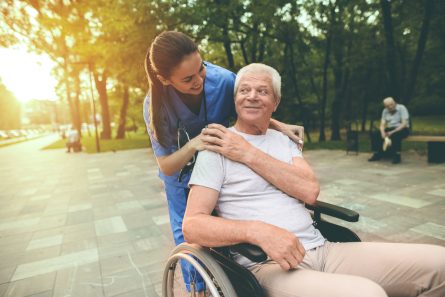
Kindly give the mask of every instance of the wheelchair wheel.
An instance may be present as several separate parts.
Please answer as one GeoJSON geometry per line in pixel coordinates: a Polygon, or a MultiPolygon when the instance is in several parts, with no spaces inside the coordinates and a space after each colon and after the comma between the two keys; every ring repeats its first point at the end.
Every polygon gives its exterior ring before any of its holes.
{"type": "Polygon", "coordinates": [[[223,297],[235,297],[237,296],[229,280],[224,272],[217,262],[213,259],[207,248],[186,244],[184,243],[177,246],[172,252],[167,262],[163,277],[163,285],[162,289],[163,297],[181,297],[185,296],[194,297],[202,296],[223,297]],[[190,285],[190,290],[187,290],[182,276],[181,265],[187,267],[193,266],[196,270],[189,274],[191,278],[190,285]],[[197,276],[198,273],[205,282],[205,289],[204,293],[198,294],[194,281],[197,276]]]}

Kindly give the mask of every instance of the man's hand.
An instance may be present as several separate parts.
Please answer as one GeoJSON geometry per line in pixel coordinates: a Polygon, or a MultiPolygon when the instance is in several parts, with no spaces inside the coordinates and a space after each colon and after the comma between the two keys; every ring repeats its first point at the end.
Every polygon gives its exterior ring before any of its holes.
{"type": "Polygon", "coordinates": [[[203,129],[202,134],[205,136],[202,138],[205,143],[205,149],[218,153],[231,160],[238,162],[245,163],[246,159],[251,155],[249,152],[254,147],[241,136],[231,131],[225,127],[219,124],[210,124],[207,128],[203,129]]]}
{"type": "Polygon", "coordinates": [[[255,231],[253,235],[255,239],[253,243],[260,246],[263,250],[270,258],[278,263],[282,269],[286,271],[297,267],[302,262],[305,255],[305,250],[297,237],[292,233],[286,230],[276,226],[265,223],[261,223],[260,227],[255,231]]]}

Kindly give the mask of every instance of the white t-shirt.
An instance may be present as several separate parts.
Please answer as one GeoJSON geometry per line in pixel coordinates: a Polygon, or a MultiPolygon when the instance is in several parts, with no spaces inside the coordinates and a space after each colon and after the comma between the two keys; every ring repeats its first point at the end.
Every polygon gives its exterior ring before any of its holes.
{"type": "Polygon", "coordinates": [[[383,109],[381,119],[384,120],[389,128],[395,128],[399,126],[402,122],[402,119],[406,121],[409,128],[409,114],[407,109],[404,105],[400,104],[396,104],[395,111],[392,113],[386,108],[383,109]]]}
{"type": "MultiPolygon", "coordinates": [[[[219,191],[219,198],[216,206],[216,210],[219,216],[227,219],[240,220],[258,220],[281,227],[295,234],[307,251],[323,244],[325,240],[321,234],[312,224],[312,219],[303,202],[286,194],[264,179],[244,164],[232,161],[219,154],[208,151],[200,151],[190,180],[189,185],[200,185],[219,191]]],[[[302,153],[290,139],[280,132],[270,129],[263,135],[253,135],[240,133],[231,126],[230,130],[241,135],[254,146],[278,160],[292,164],[292,157],[302,157],[302,153]]],[[[244,265],[249,266],[249,262],[239,261],[244,265]]]]}

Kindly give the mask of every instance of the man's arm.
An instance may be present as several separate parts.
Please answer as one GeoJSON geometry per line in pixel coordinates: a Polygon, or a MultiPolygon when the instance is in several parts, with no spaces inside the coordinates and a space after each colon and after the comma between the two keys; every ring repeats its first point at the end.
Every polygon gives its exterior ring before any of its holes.
{"type": "Polygon", "coordinates": [[[285,270],[296,267],[304,258],[305,251],[298,239],[294,234],[284,229],[259,221],[249,221],[231,220],[210,216],[216,204],[219,194],[216,190],[202,186],[193,185],[190,191],[183,223],[183,231],[184,237],[187,242],[209,247],[226,246],[241,243],[249,243],[260,246],[268,256],[274,260],[285,270]]]}
{"type": "Polygon", "coordinates": [[[290,196],[310,204],[315,203],[319,193],[319,184],[314,172],[310,166],[303,158],[293,157],[293,164],[289,164],[276,159],[252,145],[241,136],[220,125],[212,124],[205,130],[204,134],[214,138],[212,140],[213,145],[206,144],[206,149],[216,152],[234,161],[243,163],[276,187],[290,196]]]}
{"type": "Polygon", "coordinates": [[[407,127],[408,127],[408,123],[406,119],[402,119],[401,122],[398,127],[397,126],[394,130],[387,132],[388,136],[390,136],[395,133],[402,130],[403,129],[407,127]]]}
{"type": "Polygon", "coordinates": [[[385,126],[386,128],[386,121],[382,118],[380,122],[380,130],[382,139],[386,137],[385,126]]]}

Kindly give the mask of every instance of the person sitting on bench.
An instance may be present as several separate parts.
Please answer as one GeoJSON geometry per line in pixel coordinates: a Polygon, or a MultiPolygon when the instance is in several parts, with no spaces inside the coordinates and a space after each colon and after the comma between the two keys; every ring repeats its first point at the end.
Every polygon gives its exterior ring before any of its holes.
{"type": "Polygon", "coordinates": [[[371,144],[372,148],[375,152],[371,158],[367,161],[376,161],[382,159],[385,150],[391,155],[393,164],[401,163],[401,141],[409,135],[409,114],[407,108],[403,105],[397,103],[393,98],[389,97],[383,100],[384,108],[381,119],[379,131],[372,132],[371,137],[371,144]]]}
{"type": "Polygon", "coordinates": [[[67,134],[67,141],[66,143],[67,151],[65,152],[70,153],[71,151],[72,148],[73,150],[73,152],[80,152],[81,150],[81,144],[79,134],[77,130],[71,127],[67,134]]]}
{"type": "Polygon", "coordinates": [[[286,136],[280,132],[268,129],[271,116],[278,106],[281,96],[281,78],[276,70],[263,64],[251,64],[239,70],[235,83],[235,106],[238,117],[233,127],[227,128],[217,124],[210,124],[203,132],[203,141],[213,149],[199,152],[190,181],[190,190],[183,225],[183,234],[187,242],[209,247],[227,246],[242,243],[249,243],[261,247],[269,258],[260,264],[252,262],[240,254],[233,255],[236,261],[251,270],[270,297],[309,296],[343,297],[356,296],[445,296],[445,247],[421,244],[362,242],[336,243],[327,241],[313,225],[311,217],[303,203],[315,204],[319,191],[319,184],[314,172],[296,145],[286,136]],[[215,208],[218,217],[210,215],[215,208]]]}

